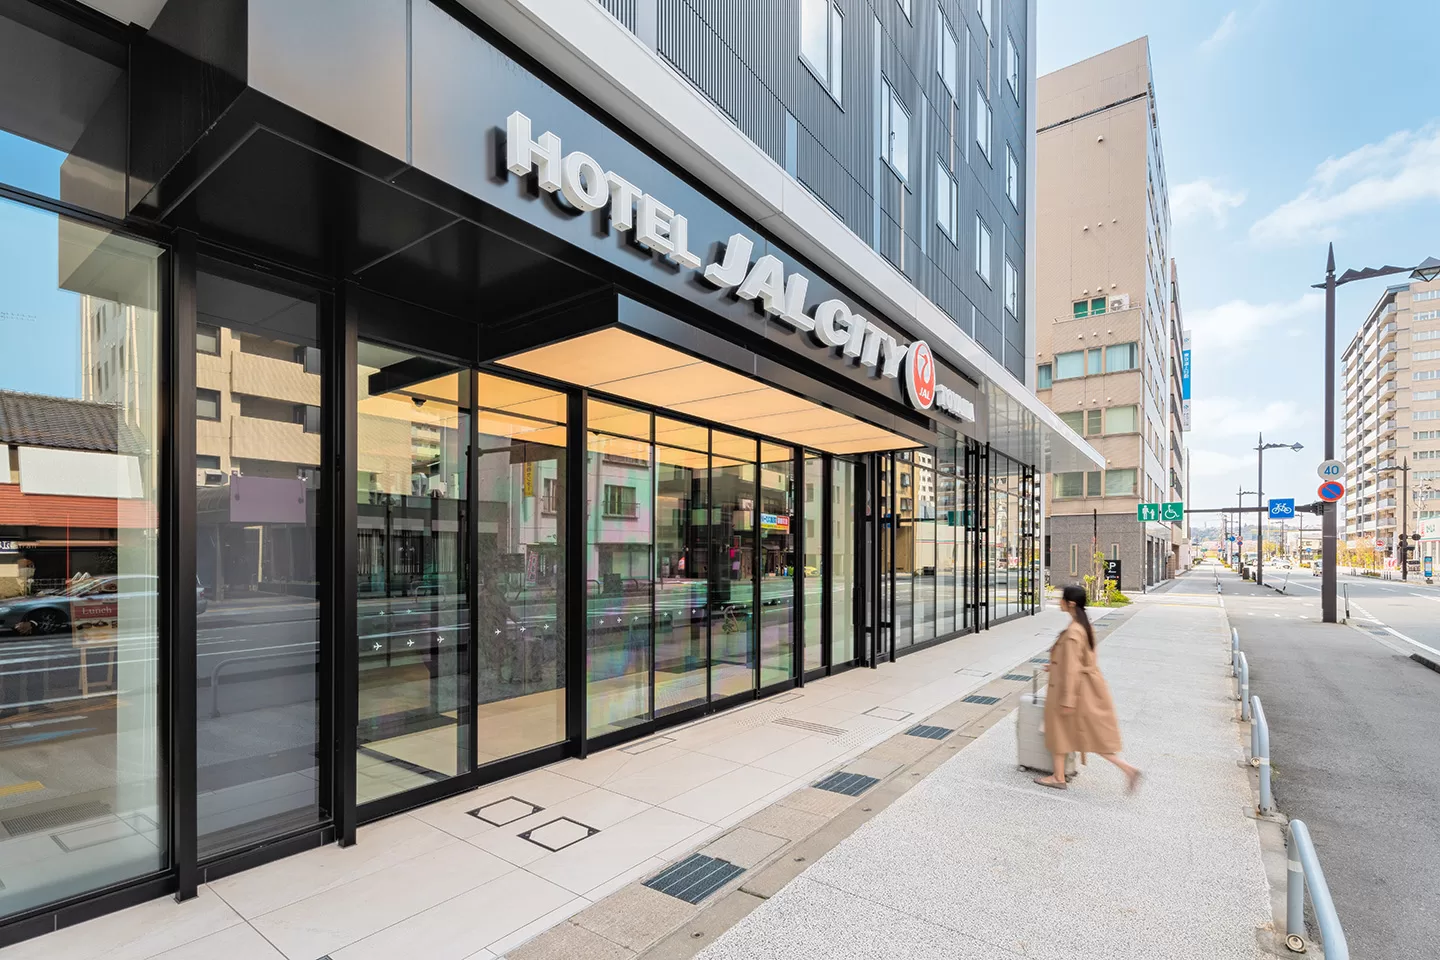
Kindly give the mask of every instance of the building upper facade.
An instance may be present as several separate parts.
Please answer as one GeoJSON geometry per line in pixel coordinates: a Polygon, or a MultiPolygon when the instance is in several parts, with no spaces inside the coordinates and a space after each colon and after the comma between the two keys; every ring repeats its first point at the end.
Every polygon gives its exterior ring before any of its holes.
{"type": "Polygon", "coordinates": [[[1106,471],[1057,477],[1051,488],[1052,513],[1133,512],[1137,501],[1182,500],[1184,463],[1182,373],[1184,333],[1169,245],[1170,213],[1147,40],[1142,38],[1037,79],[1037,388],[1041,397],[1106,457],[1106,471]]]}
{"type": "Polygon", "coordinates": [[[1344,454],[1347,464],[1344,535],[1349,547],[1394,551],[1394,538],[1402,530],[1403,466],[1409,465],[1410,516],[1405,527],[1415,531],[1417,521],[1440,515],[1440,500],[1431,490],[1440,491],[1440,281],[1389,285],[1373,306],[1342,356],[1344,397],[1343,420],[1344,454]]]}

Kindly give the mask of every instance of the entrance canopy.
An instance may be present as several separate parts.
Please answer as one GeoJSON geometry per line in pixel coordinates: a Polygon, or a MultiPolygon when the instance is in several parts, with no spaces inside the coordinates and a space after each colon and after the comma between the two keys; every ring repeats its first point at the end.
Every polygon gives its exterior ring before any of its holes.
{"type": "Polygon", "coordinates": [[[504,365],[640,403],[656,406],[826,452],[846,454],[918,447],[915,441],[623,329],[612,327],[533,349],[500,361],[504,365]]]}

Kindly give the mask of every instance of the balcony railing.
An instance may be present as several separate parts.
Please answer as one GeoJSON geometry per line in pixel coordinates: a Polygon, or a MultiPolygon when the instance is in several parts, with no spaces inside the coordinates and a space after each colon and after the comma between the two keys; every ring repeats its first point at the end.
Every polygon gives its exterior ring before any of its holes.
{"type": "Polygon", "coordinates": [[[231,453],[233,457],[313,466],[321,463],[321,435],[305,432],[302,424],[256,418],[237,416],[231,419],[231,453]]]}
{"type": "Polygon", "coordinates": [[[279,400],[298,404],[321,405],[320,376],[306,372],[302,364],[266,356],[240,352],[233,355],[232,388],[236,393],[279,400]]]}

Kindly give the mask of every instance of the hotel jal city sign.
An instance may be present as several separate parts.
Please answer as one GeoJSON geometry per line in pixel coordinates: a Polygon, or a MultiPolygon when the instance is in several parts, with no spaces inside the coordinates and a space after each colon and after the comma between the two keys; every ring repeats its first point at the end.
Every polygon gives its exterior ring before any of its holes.
{"type": "Polygon", "coordinates": [[[561,197],[572,209],[589,212],[608,208],[611,227],[633,233],[633,241],[684,268],[701,271],[706,282],[741,299],[757,302],[767,315],[809,335],[818,348],[840,351],[846,362],[856,362],[890,380],[902,376],[908,402],[919,410],[937,409],[959,420],[975,420],[974,403],[937,381],[937,365],[928,344],[921,339],[905,345],[863,316],[853,313],[843,301],[829,298],[807,309],[808,278],[800,272],[786,272],[783,262],[769,253],[751,261],[755,241],[738,232],[726,240],[721,258],[707,265],[690,248],[688,219],[581,151],[562,152],[560,137],[548,131],[534,139],[530,118],[517,111],[507,117],[505,162],[509,171],[522,176],[535,172],[539,188],[561,197]]]}

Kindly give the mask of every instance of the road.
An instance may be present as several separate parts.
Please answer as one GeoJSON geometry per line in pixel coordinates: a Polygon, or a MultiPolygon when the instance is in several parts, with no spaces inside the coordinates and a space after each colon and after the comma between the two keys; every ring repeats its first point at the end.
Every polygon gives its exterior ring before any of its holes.
{"type": "MultiPolygon", "coordinates": [[[[1354,616],[1372,615],[1383,620],[1358,619],[1347,625],[1320,624],[1319,585],[1293,578],[1286,596],[1243,582],[1227,571],[1219,573],[1231,622],[1239,629],[1250,667],[1252,691],[1262,698],[1271,728],[1275,799],[1283,814],[1305,820],[1312,833],[1354,957],[1433,957],[1440,934],[1440,914],[1424,905],[1440,903],[1440,822],[1434,773],[1440,766],[1440,675],[1409,659],[1418,642],[1440,649],[1440,588],[1345,577],[1354,616]]],[[[1177,589],[1213,593],[1214,581],[1209,574],[1187,577],[1177,589]]]]}

